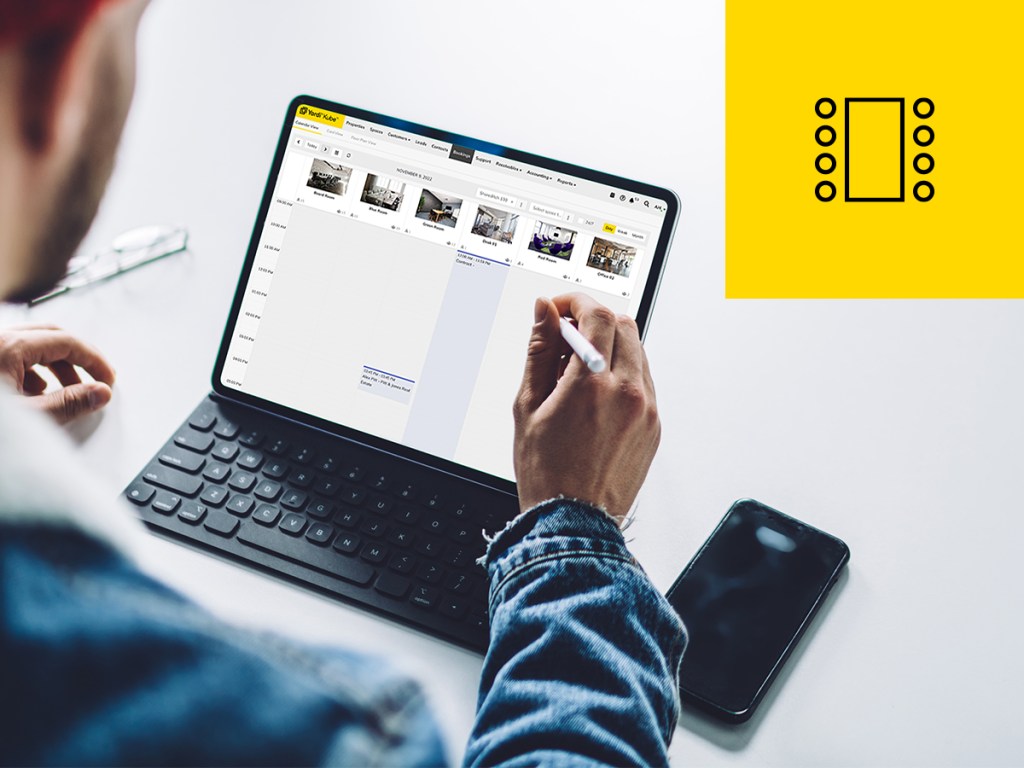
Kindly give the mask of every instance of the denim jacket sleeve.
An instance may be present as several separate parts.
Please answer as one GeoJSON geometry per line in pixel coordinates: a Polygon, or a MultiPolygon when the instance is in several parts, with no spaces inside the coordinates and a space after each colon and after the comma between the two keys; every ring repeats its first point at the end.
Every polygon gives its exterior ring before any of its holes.
{"type": "Polygon", "coordinates": [[[681,621],[629,553],[617,525],[601,511],[575,501],[553,499],[524,513],[494,539],[484,560],[490,579],[491,640],[481,679],[477,717],[464,760],[468,765],[608,764],[613,765],[666,765],[668,746],[679,715],[678,672],[687,637],[681,621]]]}

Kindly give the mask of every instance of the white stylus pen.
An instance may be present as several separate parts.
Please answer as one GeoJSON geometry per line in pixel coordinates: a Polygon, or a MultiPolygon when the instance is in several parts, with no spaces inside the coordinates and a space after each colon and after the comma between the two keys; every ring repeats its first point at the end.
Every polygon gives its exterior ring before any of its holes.
{"type": "Polygon", "coordinates": [[[560,327],[562,336],[574,351],[592,372],[599,373],[605,370],[606,362],[603,356],[579,331],[566,317],[560,317],[560,327]]]}

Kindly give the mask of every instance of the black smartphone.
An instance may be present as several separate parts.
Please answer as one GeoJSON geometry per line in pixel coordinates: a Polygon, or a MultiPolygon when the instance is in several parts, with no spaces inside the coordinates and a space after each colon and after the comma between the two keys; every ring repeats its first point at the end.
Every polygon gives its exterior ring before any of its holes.
{"type": "Polygon", "coordinates": [[[667,597],[688,628],[689,640],[680,671],[680,692],[683,699],[732,724],[748,720],[815,614],[849,558],[849,549],[843,541],[751,499],[737,500],[669,590],[667,597]]]}

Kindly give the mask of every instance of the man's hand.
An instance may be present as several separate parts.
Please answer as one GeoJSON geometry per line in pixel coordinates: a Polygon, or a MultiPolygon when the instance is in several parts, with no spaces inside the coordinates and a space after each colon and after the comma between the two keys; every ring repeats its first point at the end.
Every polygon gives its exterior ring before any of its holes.
{"type": "Polygon", "coordinates": [[[50,325],[26,325],[0,330],[0,376],[6,377],[17,390],[29,397],[33,405],[48,413],[60,423],[65,423],[80,416],[103,407],[111,399],[114,371],[98,351],[57,327],[50,325]],[[42,366],[50,370],[62,386],[54,391],[46,392],[47,383],[33,367],[42,366]],[[84,383],[74,366],[79,366],[95,380],[84,383]]]}
{"type": "Polygon", "coordinates": [[[646,476],[660,440],[660,423],[657,413],[653,383],[635,322],[627,316],[617,315],[584,294],[575,293],[537,301],[523,381],[514,405],[515,427],[514,463],[522,511],[559,494],[602,506],[620,522],[626,516],[646,476]],[[607,360],[604,372],[593,374],[563,340],[559,326],[559,316],[574,317],[581,332],[607,360]]]}

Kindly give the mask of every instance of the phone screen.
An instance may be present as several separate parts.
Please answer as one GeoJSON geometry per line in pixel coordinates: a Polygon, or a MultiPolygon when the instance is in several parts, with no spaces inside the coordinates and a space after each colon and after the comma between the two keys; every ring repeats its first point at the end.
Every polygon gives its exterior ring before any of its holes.
{"type": "Polygon", "coordinates": [[[748,719],[849,557],[848,546],[836,538],[750,499],[736,502],[669,591],[668,598],[686,625],[690,639],[681,666],[681,692],[684,698],[727,720],[738,722],[748,719]]]}

